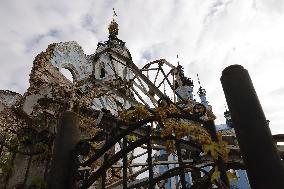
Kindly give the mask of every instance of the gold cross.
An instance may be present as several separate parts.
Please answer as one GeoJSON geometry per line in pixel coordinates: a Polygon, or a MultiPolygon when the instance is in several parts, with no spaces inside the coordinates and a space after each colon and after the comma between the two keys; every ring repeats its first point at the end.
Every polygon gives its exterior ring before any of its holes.
{"type": "Polygon", "coordinates": [[[117,16],[115,9],[113,7],[113,21],[115,20],[115,16],[116,18],[117,16]]]}

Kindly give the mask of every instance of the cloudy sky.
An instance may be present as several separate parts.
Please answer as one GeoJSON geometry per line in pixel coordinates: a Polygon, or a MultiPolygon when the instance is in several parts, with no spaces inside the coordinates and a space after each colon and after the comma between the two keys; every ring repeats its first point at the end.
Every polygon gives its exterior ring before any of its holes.
{"type": "Polygon", "coordinates": [[[271,129],[274,134],[284,132],[284,72],[284,1],[280,0],[157,0],[80,0],[60,0],[50,0],[46,1],[34,0],[17,1],[13,0],[0,0],[0,66],[0,89],[8,89],[23,94],[29,86],[28,79],[34,57],[39,53],[47,48],[48,44],[56,42],[77,41],[83,48],[86,54],[94,53],[97,43],[107,39],[107,28],[112,16],[112,8],[114,7],[118,15],[117,21],[120,29],[119,38],[125,41],[136,64],[141,67],[147,62],[157,59],[164,58],[176,65],[176,55],[179,55],[180,62],[185,68],[185,73],[196,81],[196,73],[200,76],[202,84],[207,89],[208,99],[218,117],[217,123],[224,122],[223,115],[225,100],[220,81],[221,72],[227,66],[233,64],[240,64],[248,69],[261,102],[267,118],[271,121],[271,129]]]}

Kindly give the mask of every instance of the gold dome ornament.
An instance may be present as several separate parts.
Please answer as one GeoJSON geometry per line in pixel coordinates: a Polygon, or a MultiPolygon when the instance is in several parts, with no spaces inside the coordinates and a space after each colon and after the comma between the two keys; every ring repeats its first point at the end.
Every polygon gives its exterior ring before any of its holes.
{"type": "Polygon", "coordinates": [[[116,35],[114,36],[118,35],[118,29],[119,31],[118,26],[119,25],[115,22],[115,18],[117,15],[113,7],[113,18],[110,24],[109,23],[108,31],[109,29],[109,34],[112,35],[116,35]]]}
{"type": "Polygon", "coordinates": [[[108,28],[110,36],[111,35],[118,35],[118,29],[119,31],[118,26],[118,24],[113,20],[112,19],[111,23],[110,23],[108,28]]]}

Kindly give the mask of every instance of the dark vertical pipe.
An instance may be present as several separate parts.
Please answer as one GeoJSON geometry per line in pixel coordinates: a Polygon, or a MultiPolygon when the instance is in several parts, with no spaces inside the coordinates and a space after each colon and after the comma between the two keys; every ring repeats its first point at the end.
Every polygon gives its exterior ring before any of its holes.
{"type": "MultiPolygon", "coordinates": [[[[9,181],[10,178],[12,173],[10,169],[5,178],[4,185],[4,189],[6,189],[8,187],[9,181]]],[[[17,154],[14,152],[12,152],[11,163],[11,167],[14,167],[14,162],[17,154]]]]}
{"type": "Polygon", "coordinates": [[[28,177],[29,173],[32,160],[32,157],[34,156],[30,156],[28,162],[26,170],[24,179],[23,184],[26,188],[26,184],[28,177]]]}
{"type": "MultiPolygon", "coordinates": [[[[51,161],[52,155],[52,145],[48,145],[48,148],[46,154],[47,154],[46,156],[46,160],[44,174],[44,179],[46,182],[48,175],[48,173],[51,161]]],[[[48,119],[52,119],[48,116],[45,116],[45,126],[47,130],[50,130],[50,120],[48,119]]],[[[54,136],[52,134],[52,136],[49,140],[48,144],[52,143],[49,141],[53,141],[54,137],[53,139],[54,136]]]]}
{"type": "Polygon", "coordinates": [[[79,139],[78,120],[76,113],[72,112],[64,112],[59,121],[58,130],[55,140],[54,145],[54,149],[52,157],[51,169],[48,177],[48,188],[53,189],[72,188],[72,180],[74,164],[74,150],[77,143],[79,139]]]}
{"type": "Polygon", "coordinates": [[[4,146],[0,145],[0,157],[2,155],[3,147],[4,146]]]}
{"type": "MultiPolygon", "coordinates": [[[[220,177],[222,182],[228,187],[229,187],[229,182],[226,172],[226,168],[223,160],[222,157],[218,156],[218,161],[217,159],[216,164],[218,168],[218,169],[220,172],[220,177]]],[[[208,131],[211,136],[212,141],[217,142],[218,144],[219,139],[218,141],[217,133],[214,121],[212,120],[210,120],[205,123],[205,127],[206,127],[208,131]]]]}
{"type": "Polygon", "coordinates": [[[182,188],[182,189],[186,189],[185,173],[185,172],[182,156],[181,149],[179,140],[177,140],[176,143],[176,147],[178,159],[179,168],[179,172],[182,188]]]}
{"type": "MultiPolygon", "coordinates": [[[[106,188],[106,177],[107,175],[105,171],[102,175],[102,184],[101,188],[104,189],[106,188]]],[[[104,156],[104,159],[103,164],[107,164],[108,156],[107,152],[104,156]]]]}
{"type": "Polygon", "coordinates": [[[222,74],[221,81],[227,102],[232,117],[233,125],[235,129],[237,138],[244,161],[248,175],[251,187],[254,189],[277,189],[284,188],[284,169],[278,152],[274,142],[263,111],[250,77],[248,71],[239,65],[232,65],[223,70],[222,74]]]}
{"type": "Polygon", "coordinates": [[[195,170],[191,172],[191,176],[193,185],[194,185],[200,180],[201,176],[201,172],[196,170],[195,170]]]}
{"type": "Polygon", "coordinates": [[[106,189],[106,173],[105,171],[102,175],[101,185],[102,183],[101,188],[102,189],[106,189]]]}
{"type": "Polygon", "coordinates": [[[151,128],[149,128],[151,127],[147,128],[147,149],[148,159],[147,159],[149,170],[149,187],[147,188],[151,189],[154,189],[153,172],[152,154],[152,149],[150,137],[151,132],[151,128]]]}
{"type": "MultiPolygon", "coordinates": [[[[126,152],[123,156],[123,189],[127,189],[127,184],[128,180],[127,169],[128,165],[127,158],[127,154],[126,152]]],[[[127,148],[127,139],[125,136],[123,139],[123,147],[122,151],[123,150],[127,148]]]]}
{"type": "Polygon", "coordinates": [[[46,160],[44,174],[44,180],[47,180],[48,172],[51,159],[51,155],[52,147],[50,144],[48,147],[46,160]]]}

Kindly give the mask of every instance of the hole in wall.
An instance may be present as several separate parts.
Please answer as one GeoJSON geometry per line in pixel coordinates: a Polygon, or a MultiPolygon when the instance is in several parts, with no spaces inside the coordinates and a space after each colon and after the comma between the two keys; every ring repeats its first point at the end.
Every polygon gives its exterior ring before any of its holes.
{"type": "Polygon", "coordinates": [[[72,84],[74,81],[74,79],[72,74],[68,69],[64,68],[60,68],[59,70],[61,74],[62,73],[72,84]]]}

